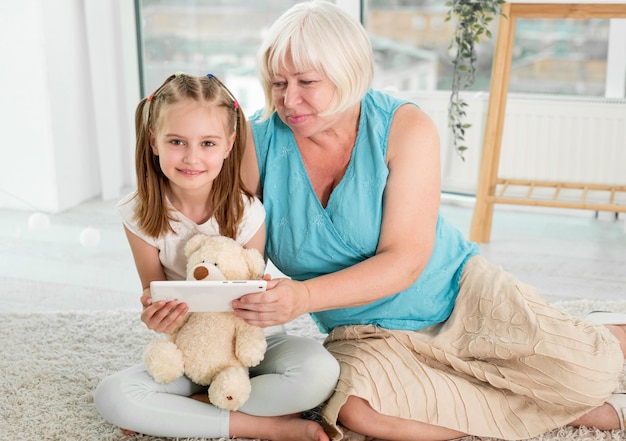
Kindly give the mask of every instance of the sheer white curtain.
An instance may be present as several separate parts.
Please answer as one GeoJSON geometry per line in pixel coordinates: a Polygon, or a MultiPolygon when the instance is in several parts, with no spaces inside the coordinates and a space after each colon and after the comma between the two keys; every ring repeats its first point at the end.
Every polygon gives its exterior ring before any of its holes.
{"type": "Polygon", "coordinates": [[[93,96],[97,150],[98,154],[101,194],[104,200],[118,198],[123,187],[134,186],[134,110],[140,98],[140,89],[136,24],[134,2],[126,0],[81,0],[84,1],[91,85],[93,96]]]}
{"type": "Polygon", "coordinates": [[[0,2],[0,59],[3,67],[0,71],[0,119],[3,133],[2,160],[0,164],[0,208],[28,210],[56,213],[97,197],[112,199],[118,198],[123,188],[133,185],[133,112],[139,97],[139,83],[134,6],[133,2],[126,0],[22,0],[0,2]]]}

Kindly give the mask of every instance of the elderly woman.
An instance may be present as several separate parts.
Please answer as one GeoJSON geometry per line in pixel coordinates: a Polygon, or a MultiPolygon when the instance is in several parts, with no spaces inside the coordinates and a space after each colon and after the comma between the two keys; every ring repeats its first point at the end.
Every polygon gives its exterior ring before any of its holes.
{"type": "Polygon", "coordinates": [[[331,332],[325,344],[342,365],[338,386],[322,412],[331,438],[343,439],[342,426],[364,435],[391,440],[444,440],[470,435],[511,439],[529,438],[565,425],[583,425],[606,429],[623,429],[626,395],[615,393],[626,350],[625,326],[602,326],[564,314],[539,297],[536,290],[479,256],[479,249],[440,216],[440,163],[439,138],[433,122],[416,105],[370,89],[374,69],[372,49],[362,26],[331,3],[312,1],[297,4],[282,15],[269,30],[259,53],[260,76],[266,97],[265,108],[253,116],[242,172],[249,188],[262,198],[267,214],[267,255],[288,277],[271,280],[265,293],[252,294],[234,302],[236,314],[254,325],[267,326],[284,323],[309,312],[322,332],[331,332]]]}

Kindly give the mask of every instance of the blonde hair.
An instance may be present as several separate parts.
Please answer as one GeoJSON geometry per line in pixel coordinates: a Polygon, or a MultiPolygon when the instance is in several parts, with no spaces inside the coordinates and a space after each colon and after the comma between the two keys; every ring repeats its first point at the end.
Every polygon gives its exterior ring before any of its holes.
{"type": "Polygon", "coordinates": [[[312,69],[325,75],[335,87],[335,95],[330,105],[322,114],[327,115],[343,111],[360,101],[370,87],[374,73],[374,64],[371,43],[362,25],[344,11],[332,3],[314,0],[296,4],[280,16],[270,28],[258,52],[258,68],[260,78],[265,94],[264,118],[269,117],[276,109],[272,94],[272,78],[285,63],[286,57],[290,57],[297,71],[302,71],[312,69]]]}
{"type": "Polygon", "coordinates": [[[213,183],[210,197],[213,209],[213,215],[219,226],[221,235],[235,239],[244,211],[243,194],[252,199],[252,195],[245,187],[240,176],[240,167],[246,140],[246,126],[243,112],[232,94],[221,81],[211,74],[199,77],[178,73],[168,77],[162,85],[151,95],[141,100],[136,109],[135,116],[136,141],[135,164],[137,181],[135,218],[138,222],[140,230],[152,237],[156,238],[169,231],[174,232],[170,222],[175,221],[166,202],[166,191],[169,186],[169,181],[160,168],[158,156],[154,154],[150,145],[150,131],[155,132],[161,122],[164,107],[185,100],[192,100],[211,106],[225,107],[227,116],[225,123],[227,133],[237,132],[233,147],[220,172],[213,183]]]}

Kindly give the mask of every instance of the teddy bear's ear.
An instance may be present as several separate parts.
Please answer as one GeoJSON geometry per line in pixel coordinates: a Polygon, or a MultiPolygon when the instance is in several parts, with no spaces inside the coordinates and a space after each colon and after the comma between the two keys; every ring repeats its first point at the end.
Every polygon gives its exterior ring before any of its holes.
{"type": "Polygon", "coordinates": [[[192,254],[198,250],[206,239],[207,236],[202,234],[197,234],[189,239],[185,245],[184,250],[185,256],[188,260],[192,254]]]}
{"type": "Polygon", "coordinates": [[[263,256],[259,252],[259,251],[253,248],[244,249],[244,253],[243,255],[245,259],[249,269],[250,278],[252,279],[262,277],[264,273],[265,267],[265,262],[263,256]]]}

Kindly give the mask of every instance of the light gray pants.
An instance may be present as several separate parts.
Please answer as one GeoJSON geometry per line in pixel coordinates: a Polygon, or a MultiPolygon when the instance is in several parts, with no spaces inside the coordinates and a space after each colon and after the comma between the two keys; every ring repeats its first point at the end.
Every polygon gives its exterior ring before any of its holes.
{"type": "MultiPolygon", "coordinates": [[[[102,381],[95,391],[94,399],[97,410],[104,419],[117,426],[143,434],[162,437],[197,437],[212,438],[229,437],[229,426],[230,412],[187,397],[193,394],[204,391],[207,387],[199,386],[184,376],[169,384],[156,383],[141,364],[116,373],[102,381]]],[[[312,339],[279,333],[267,337],[268,347],[263,361],[257,366],[250,369],[252,388],[250,398],[238,411],[259,416],[273,416],[291,414],[315,408],[331,395],[335,387],[339,373],[339,364],[319,342],[312,339]]]]}

